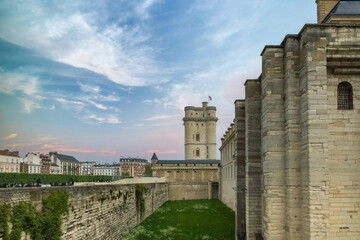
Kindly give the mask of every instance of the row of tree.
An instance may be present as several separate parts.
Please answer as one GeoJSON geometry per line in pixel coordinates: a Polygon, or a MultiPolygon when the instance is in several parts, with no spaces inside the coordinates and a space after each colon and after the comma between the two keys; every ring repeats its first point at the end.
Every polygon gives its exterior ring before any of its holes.
{"type": "Polygon", "coordinates": [[[69,185],[73,185],[74,182],[107,182],[112,180],[112,176],[105,176],[83,175],[79,176],[75,175],[40,174],[15,173],[0,173],[0,188],[11,187],[20,187],[48,185],[54,186],[69,185]]]}

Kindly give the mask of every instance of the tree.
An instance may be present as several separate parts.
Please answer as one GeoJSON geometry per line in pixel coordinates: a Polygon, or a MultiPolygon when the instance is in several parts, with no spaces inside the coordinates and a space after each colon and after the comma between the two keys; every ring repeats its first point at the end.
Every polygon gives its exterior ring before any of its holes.
{"type": "Polygon", "coordinates": [[[152,177],[152,170],[150,165],[146,165],[145,168],[144,176],[147,177],[152,177]]]}
{"type": "Polygon", "coordinates": [[[124,178],[129,178],[130,176],[131,175],[127,172],[123,172],[121,176],[124,178]]]}

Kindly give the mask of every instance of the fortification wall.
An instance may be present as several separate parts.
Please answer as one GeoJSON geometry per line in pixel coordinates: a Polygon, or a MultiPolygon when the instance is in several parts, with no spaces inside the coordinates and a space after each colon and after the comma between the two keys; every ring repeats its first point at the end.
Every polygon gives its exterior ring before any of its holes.
{"type": "Polygon", "coordinates": [[[169,200],[184,200],[207,199],[211,198],[211,187],[207,182],[191,183],[183,183],[177,182],[179,183],[169,183],[169,200]]]}
{"type": "Polygon", "coordinates": [[[235,211],[236,206],[235,201],[236,201],[235,199],[236,191],[235,193],[236,188],[236,184],[235,179],[227,180],[225,180],[221,179],[221,189],[220,200],[226,205],[230,208],[235,211]]]}
{"type": "Polygon", "coordinates": [[[62,230],[63,234],[62,239],[66,240],[75,239],[119,239],[144,219],[150,215],[164,203],[168,200],[168,183],[148,183],[143,185],[144,187],[143,195],[145,202],[145,212],[141,217],[140,210],[136,208],[136,184],[120,185],[98,185],[84,186],[62,187],[34,188],[0,189],[0,205],[9,204],[14,205],[21,201],[31,201],[37,210],[40,210],[42,205],[41,200],[53,192],[60,191],[66,191],[69,195],[69,210],[68,214],[63,216],[62,230]]]}

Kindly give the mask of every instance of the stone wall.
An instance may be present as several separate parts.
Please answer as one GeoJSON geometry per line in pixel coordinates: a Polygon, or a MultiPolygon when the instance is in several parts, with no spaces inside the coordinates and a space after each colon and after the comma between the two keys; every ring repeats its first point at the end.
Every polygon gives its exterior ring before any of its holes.
{"type": "Polygon", "coordinates": [[[236,148],[236,194],[236,239],[241,240],[246,238],[246,206],[245,193],[246,189],[245,174],[245,116],[245,100],[235,100],[235,126],[236,130],[235,134],[236,148]]]}
{"type": "Polygon", "coordinates": [[[261,87],[250,86],[250,82],[246,82],[245,119],[237,118],[238,128],[238,170],[237,203],[238,237],[246,232],[247,239],[313,239],[357,239],[360,234],[360,114],[360,25],[332,24],[320,25],[308,24],[296,35],[287,35],[280,46],[266,46],[262,54],[262,74],[260,78],[261,87]],[[346,94],[339,98],[339,86],[345,82],[350,87],[346,94]],[[344,98],[352,102],[347,109],[342,109],[344,98]],[[239,216],[243,216],[246,211],[246,227],[244,232],[243,222],[239,216]],[[262,226],[262,236],[256,236],[260,221],[262,226]],[[261,90],[261,97],[249,91],[255,89],[261,90]],[[246,187],[245,202],[243,193],[244,173],[246,187]],[[254,124],[261,114],[261,124],[254,124]],[[261,144],[259,144],[259,129],[261,125],[261,144]],[[257,212],[261,208],[261,222],[257,212]],[[245,155],[245,174],[243,168],[243,160],[245,155]],[[245,141],[241,143],[242,139],[242,133],[245,137],[245,141]],[[261,103],[261,111],[256,110],[261,103]],[[261,196],[258,192],[261,185],[261,196]],[[245,130],[241,129],[245,123],[245,130]]]}
{"type": "Polygon", "coordinates": [[[259,78],[252,80],[247,80],[245,84],[245,152],[246,166],[245,170],[246,174],[245,188],[246,196],[246,224],[248,227],[246,233],[247,239],[258,239],[262,231],[262,203],[261,199],[262,189],[262,180],[261,155],[260,153],[261,147],[261,86],[259,78]]]}
{"type": "Polygon", "coordinates": [[[173,161],[160,161],[152,163],[153,176],[164,178],[169,184],[169,200],[198,199],[209,199],[218,198],[218,191],[219,167],[220,161],[216,160],[212,161],[208,160],[195,160],[191,161],[183,160],[173,161]]]}
{"type": "Polygon", "coordinates": [[[235,136],[236,128],[235,123],[231,123],[229,127],[221,139],[222,144],[220,148],[221,155],[220,182],[220,200],[230,208],[235,211],[236,193],[236,153],[235,155],[236,147],[236,141],[235,136]]]}
{"type": "Polygon", "coordinates": [[[212,198],[211,193],[211,185],[210,187],[208,183],[201,182],[197,183],[183,183],[180,182],[176,183],[169,183],[169,200],[184,200],[205,199],[210,199],[212,198]]]}
{"type": "Polygon", "coordinates": [[[317,6],[317,23],[321,23],[327,15],[335,5],[338,1],[339,0],[316,0],[317,6]]]}
{"type": "Polygon", "coordinates": [[[185,107],[185,117],[183,118],[185,130],[185,160],[202,159],[202,160],[209,159],[216,159],[216,123],[218,119],[216,116],[216,107],[212,106],[208,106],[208,102],[203,102],[201,107],[197,107],[189,106],[185,107]],[[196,150],[198,150],[199,155],[196,154],[196,150]],[[196,136],[198,134],[199,138],[198,140],[196,136]]]}
{"type": "Polygon", "coordinates": [[[196,164],[196,166],[184,166],[184,164],[177,166],[177,164],[173,164],[165,166],[158,166],[159,164],[153,167],[153,176],[161,178],[165,178],[167,182],[172,183],[201,183],[214,182],[218,182],[219,176],[218,164],[211,164],[214,166],[210,166],[210,164],[196,164]]]}
{"type": "Polygon", "coordinates": [[[142,218],[139,211],[136,207],[136,203],[135,184],[123,185],[97,185],[87,186],[65,187],[33,188],[0,189],[0,205],[7,204],[13,205],[21,201],[31,201],[37,210],[41,209],[41,200],[50,194],[57,191],[66,191],[69,195],[69,213],[63,217],[63,223],[62,228],[63,234],[62,239],[66,240],[75,239],[107,239],[112,240],[119,239],[144,219],[150,215],[164,203],[168,200],[168,183],[148,183],[144,185],[145,212],[142,218]]]}

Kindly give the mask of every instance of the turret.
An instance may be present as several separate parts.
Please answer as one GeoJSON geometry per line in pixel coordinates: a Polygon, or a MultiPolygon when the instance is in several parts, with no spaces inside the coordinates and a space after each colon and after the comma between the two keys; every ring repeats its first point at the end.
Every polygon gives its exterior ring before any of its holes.
{"type": "Polygon", "coordinates": [[[152,157],[151,160],[151,164],[153,165],[157,163],[158,162],[158,158],[155,152],[154,152],[152,157]]]}

